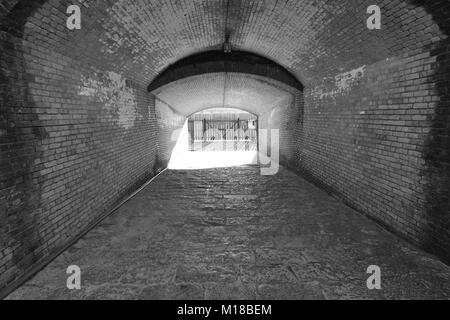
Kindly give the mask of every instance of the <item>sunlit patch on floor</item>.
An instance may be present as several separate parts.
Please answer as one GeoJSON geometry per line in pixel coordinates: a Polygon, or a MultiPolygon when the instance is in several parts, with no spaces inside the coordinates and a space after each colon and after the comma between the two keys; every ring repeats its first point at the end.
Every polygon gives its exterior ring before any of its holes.
{"type": "Polygon", "coordinates": [[[257,151],[247,151],[238,152],[224,151],[222,152],[190,152],[180,153],[173,157],[170,162],[168,168],[174,170],[206,169],[211,168],[219,168],[240,166],[249,165],[257,165],[257,151]]]}

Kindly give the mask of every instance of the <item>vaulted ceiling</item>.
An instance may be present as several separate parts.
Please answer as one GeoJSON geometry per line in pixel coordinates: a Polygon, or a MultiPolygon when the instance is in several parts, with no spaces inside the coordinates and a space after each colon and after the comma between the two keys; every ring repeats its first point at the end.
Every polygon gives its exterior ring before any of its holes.
{"type": "Polygon", "coordinates": [[[270,111],[275,107],[282,106],[288,106],[292,100],[293,96],[289,88],[278,82],[260,77],[241,74],[211,73],[209,74],[194,76],[171,83],[157,90],[155,93],[159,99],[172,106],[175,110],[184,115],[188,116],[199,111],[209,108],[225,107],[236,108],[260,115],[270,111]]]}
{"type": "Polygon", "coordinates": [[[255,53],[271,59],[287,69],[306,85],[319,79],[412,50],[439,40],[443,36],[429,11],[418,4],[433,5],[422,1],[380,0],[376,2],[387,14],[383,15],[383,27],[381,31],[371,31],[366,28],[367,7],[375,3],[371,0],[165,0],[106,0],[98,1],[50,0],[0,0],[0,16],[3,20],[2,29],[24,13],[15,9],[18,4],[33,4],[23,27],[23,38],[31,45],[37,41],[46,42],[57,53],[79,60],[89,61],[94,66],[102,65],[104,69],[117,72],[144,85],[151,83],[153,79],[170,65],[183,58],[195,53],[221,48],[227,33],[231,36],[230,41],[233,49],[255,53]],[[65,27],[67,6],[75,3],[82,5],[82,30],[68,31],[65,27]],[[418,23],[428,26],[427,33],[416,32],[418,23]]]}

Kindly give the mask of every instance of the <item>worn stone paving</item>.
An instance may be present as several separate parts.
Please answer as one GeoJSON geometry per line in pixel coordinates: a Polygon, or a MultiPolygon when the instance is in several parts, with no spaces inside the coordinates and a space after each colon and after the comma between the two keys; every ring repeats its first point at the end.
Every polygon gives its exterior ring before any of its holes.
{"type": "Polygon", "coordinates": [[[369,219],[355,212],[316,187],[284,168],[275,176],[260,176],[258,167],[241,167],[191,171],[167,171],[138,195],[63,254],[30,281],[11,295],[8,299],[427,299],[450,299],[450,268],[434,258],[382,229],[369,219]],[[66,270],[69,265],[79,265],[82,271],[82,290],[70,291],[66,288],[66,270]],[[379,265],[382,271],[382,290],[369,291],[365,283],[369,276],[366,272],[369,265],[379,265]]]}

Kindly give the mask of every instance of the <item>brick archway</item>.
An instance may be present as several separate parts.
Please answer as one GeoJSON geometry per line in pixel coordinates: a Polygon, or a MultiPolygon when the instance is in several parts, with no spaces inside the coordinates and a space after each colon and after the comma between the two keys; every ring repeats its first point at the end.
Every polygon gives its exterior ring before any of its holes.
{"type": "Polygon", "coordinates": [[[239,51],[228,53],[221,51],[208,51],[202,53],[193,55],[183,59],[171,65],[167,68],[149,85],[148,90],[153,91],[172,82],[193,76],[204,74],[223,72],[228,73],[243,73],[266,77],[278,81],[295,89],[302,91],[304,87],[300,81],[296,77],[283,67],[275,62],[254,53],[239,51]]]}

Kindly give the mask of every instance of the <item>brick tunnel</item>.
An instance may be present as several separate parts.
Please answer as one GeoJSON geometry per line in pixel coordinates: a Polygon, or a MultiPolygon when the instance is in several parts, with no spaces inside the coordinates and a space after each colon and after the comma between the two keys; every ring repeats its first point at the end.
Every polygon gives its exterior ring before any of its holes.
{"type": "MultiPolygon", "coordinates": [[[[166,0],[162,1],[0,0],[0,298],[19,299],[450,299],[450,41],[450,3],[446,0],[365,0],[337,1],[315,0],[166,0]],[[204,168],[170,168],[177,146],[187,146],[188,117],[212,108],[235,108],[257,116],[256,162],[204,168]],[[68,266],[80,266],[82,287],[72,291],[66,285],[68,266]],[[382,288],[369,288],[367,281],[371,265],[381,270],[382,288]],[[369,28],[369,7],[375,5],[380,8],[380,28],[369,28]],[[79,27],[69,27],[74,5],[79,7],[79,27]]],[[[180,155],[176,163],[186,163],[188,153],[180,155]]],[[[198,162],[206,153],[197,153],[198,162]]]]}

